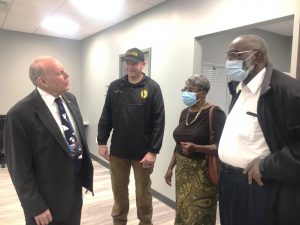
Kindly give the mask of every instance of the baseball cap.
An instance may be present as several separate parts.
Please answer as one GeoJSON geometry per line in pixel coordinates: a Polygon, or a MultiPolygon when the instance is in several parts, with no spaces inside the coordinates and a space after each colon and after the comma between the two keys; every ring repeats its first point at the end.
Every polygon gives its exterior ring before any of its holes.
{"type": "Polygon", "coordinates": [[[144,62],[144,53],[142,51],[137,48],[132,48],[128,50],[127,50],[125,55],[124,60],[127,60],[135,62],[144,62]]]}

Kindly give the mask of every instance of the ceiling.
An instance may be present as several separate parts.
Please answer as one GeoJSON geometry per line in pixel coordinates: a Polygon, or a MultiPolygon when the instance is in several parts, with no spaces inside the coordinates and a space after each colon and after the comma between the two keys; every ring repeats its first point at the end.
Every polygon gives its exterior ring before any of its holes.
{"type": "Polygon", "coordinates": [[[270,24],[262,25],[258,26],[258,28],[264,30],[279,34],[281,35],[290,37],[293,36],[293,25],[294,21],[293,19],[289,19],[287,20],[286,20],[279,22],[276,23],[276,22],[270,24]]]}
{"type": "MultiPolygon", "coordinates": [[[[167,0],[124,0],[122,10],[118,14],[118,18],[109,20],[110,19],[102,20],[96,19],[85,15],[68,0],[0,0],[0,29],[10,30],[43,35],[60,37],[77,40],[80,40],[116,24],[151,8],[167,0]],[[41,25],[42,21],[49,16],[57,16],[55,15],[61,16],[62,15],[74,21],[79,24],[79,30],[75,33],[67,33],[59,35],[45,29],[41,25]]],[[[103,0],[105,2],[112,0],[103,0]]]]}
{"type": "MultiPolygon", "coordinates": [[[[102,20],[89,17],[77,8],[68,0],[0,0],[0,29],[10,30],[42,35],[53,36],[77,40],[81,40],[91,35],[103,30],[129,18],[145,11],[168,0],[123,0],[124,2],[123,6],[116,19],[110,19],[102,20]],[[47,30],[41,26],[42,21],[47,17],[56,16],[60,16],[62,15],[74,21],[79,24],[79,30],[75,32],[61,34],[57,34],[47,30]]],[[[293,30],[293,19],[274,23],[257,26],[257,28],[286,36],[292,36],[293,30]]],[[[101,0],[105,2],[113,0],[101,0]]]]}

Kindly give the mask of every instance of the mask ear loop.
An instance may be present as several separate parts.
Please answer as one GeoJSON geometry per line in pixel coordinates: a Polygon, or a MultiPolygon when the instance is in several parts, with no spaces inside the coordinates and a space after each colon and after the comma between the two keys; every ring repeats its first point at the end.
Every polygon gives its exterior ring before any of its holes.
{"type": "Polygon", "coordinates": [[[257,49],[254,53],[249,56],[244,60],[242,61],[245,62],[246,61],[251,57],[258,52],[257,49]]]}
{"type": "MultiPolygon", "coordinates": [[[[254,53],[249,56],[244,60],[243,59],[243,63],[249,59],[251,57],[257,53],[258,52],[257,49],[254,53]]],[[[257,64],[256,62],[253,66],[248,69],[248,71],[251,71],[257,64]]]]}
{"type": "MultiPolygon", "coordinates": [[[[197,99],[197,104],[198,102],[203,100],[205,103],[205,98],[206,97],[197,99]]],[[[206,91],[200,91],[196,93],[196,96],[201,93],[204,93],[206,91]]]]}

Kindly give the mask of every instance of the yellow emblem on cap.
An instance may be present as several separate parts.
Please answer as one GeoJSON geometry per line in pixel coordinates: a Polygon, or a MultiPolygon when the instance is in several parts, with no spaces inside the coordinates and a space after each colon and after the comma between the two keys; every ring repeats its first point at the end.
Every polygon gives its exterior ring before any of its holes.
{"type": "Polygon", "coordinates": [[[134,51],[130,51],[126,53],[128,54],[126,55],[138,56],[138,53],[134,51]]]}
{"type": "Polygon", "coordinates": [[[144,100],[145,99],[148,97],[148,91],[144,89],[141,91],[141,96],[144,100]]]}

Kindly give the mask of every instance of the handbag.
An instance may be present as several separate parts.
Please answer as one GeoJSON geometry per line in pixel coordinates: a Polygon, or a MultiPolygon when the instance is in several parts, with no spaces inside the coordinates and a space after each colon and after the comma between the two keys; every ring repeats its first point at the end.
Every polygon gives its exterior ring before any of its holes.
{"type": "MultiPolygon", "coordinates": [[[[208,173],[211,181],[214,185],[218,185],[219,177],[219,159],[218,154],[207,154],[208,164],[208,173]]],[[[215,107],[216,106],[212,106],[209,111],[209,131],[210,137],[209,144],[214,144],[214,133],[212,125],[212,116],[213,110],[215,107]]]]}

